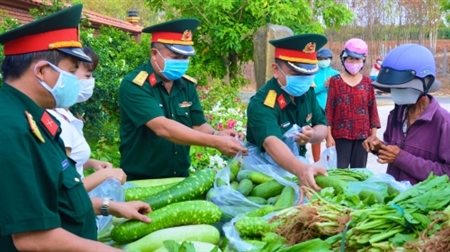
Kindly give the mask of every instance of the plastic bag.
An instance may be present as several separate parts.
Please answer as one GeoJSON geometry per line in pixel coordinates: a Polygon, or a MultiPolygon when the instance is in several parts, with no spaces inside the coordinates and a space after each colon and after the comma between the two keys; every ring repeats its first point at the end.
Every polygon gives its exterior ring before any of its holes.
{"type": "Polygon", "coordinates": [[[312,164],[310,165],[317,167],[322,167],[328,169],[338,168],[337,167],[337,154],[335,146],[331,146],[331,147],[326,148],[321,154],[320,160],[319,161],[312,164]]]}
{"type": "Polygon", "coordinates": [[[221,208],[222,214],[222,218],[224,221],[228,221],[235,216],[239,214],[249,212],[256,209],[262,207],[260,205],[248,200],[246,197],[237,191],[231,188],[229,181],[230,181],[230,164],[240,160],[242,156],[241,152],[239,152],[226,168],[218,171],[214,182],[214,186],[208,194],[208,199],[221,208]],[[223,180],[227,185],[218,186],[218,181],[219,179],[223,180]]]}
{"type": "MultiPolygon", "coordinates": [[[[239,215],[234,218],[223,226],[223,229],[225,237],[229,240],[229,245],[234,252],[236,250],[240,252],[256,249],[256,246],[244,241],[240,236],[240,233],[236,230],[235,225],[236,222],[240,219],[246,217],[245,215],[239,215]]],[[[268,214],[262,217],[263,218],[267,220],[268,220],[278,213],[280,211],[276,211],[268,214]]]]}
{"type": "MultiPolygon", "coordinates": [[[[113,200],[119,202],[125,202],[125,191],[121,184],[117,179],[113,178],[108,178],[95,188],[89,192],[89,197],[96,197],[100,198],[109,197],[113,200]]],[[[112,227],[112,220],[113,216],[109,215],[110,216],[97,216],[96,220],[97,222],[98,234],[103,233],[112,227]]]]}
{"type": "Polygon", "coordinates": [[[377,174],[370,177],[367,180],[359,182],[348,182],[349,189],[354,193],[358,194],[361,190],[368,189],[378,192],[383,195],[387,195],[388,185],[392,187],[401,193],[412,186],[409,181],[402,181],[400,182],[395,180],[393,176],[388,174],[384,173],[382,174],[377,174]]]}

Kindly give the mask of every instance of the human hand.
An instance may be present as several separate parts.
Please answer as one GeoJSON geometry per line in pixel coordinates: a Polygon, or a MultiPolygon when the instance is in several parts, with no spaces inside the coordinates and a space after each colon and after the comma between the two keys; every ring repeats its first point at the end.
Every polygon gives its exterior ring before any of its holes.
{"type": "MultiPolygon", "coordinates": [[[[322,175],[327,176],[327,173],[325,168],[309,166],[310,165],[306,166],[297,173],[297,176],[299,181],[299,185],[302,186],[308,187],[316,191],[318,191],[322,189],[316,184],[315,179],[314,177],[321,174],[322,175]]],[[[302,202],[304,196],[308,196],[308,192],[302,189],[300,192],[300,202],[302,202]]]]}
{"type": "Polygon", "coordinates": [[[110,201],[109,210],[109,211],[113,216],[118,217],[122,217],[128,219],[134,219],[139,220],[146,223],[150,223],[151,219],[147,216],[145,215],[152,211],[150,205],[146,203],[140,201],[118,202],[114,201],[110,201]]]}
{"type": "Polygon", "coordinates": [[[232,129],[225,129],[227,130],[217,131],[216,132],[214,135],[223,136],[230,136],[235,137],[236,135],[239,139],[244,140],[245,136],[245,134],[241,132],[241,133],[236,131],[232,129]]]}
{"type": "Polygon", "coordinates": [[[329,86],[330,78],[329,78],[325,81],[324,86],[324,87],[328,88],[329,86]]]}
{"type": "Polygon", "coordinates": [[[370,137],[365,140],[364,140],[362,144],[364,149],[368,152],[369,152],[373,151],[378,152],[380,148],[383,144],[381,140],[380,140],[375,136],[370,136],[370,137]]]}
{"type": "Polygon", "coordinates": [[[238,152],[242,152],[243,155],[247,155],[247,148],[243,147],[241,143],[233,137],[229,136],[222,136],[217,138],[218,142],[216,149],[217,149],[223,154],[229,156],[235,156],[238,152]]]}
{"type": "Polygon", "coordinates": [[[302,132],[298,134],[296,134],[296,142],[300,145],[306,145],[311,140],[314,135],[314,130],[312,127],[308,126],[303,126],[302,128],[302,132]]]}
{"type": "Polygon", "coordinates": [[[381,164],[388,164],[393,163],[400,152],[401,149],[397,146],[393,145],[381,145],[381,146],[378,152],[378,157],[377,161],[381,164]]]}
{"type": "Polygon", "coordinates": [[[98,171],[98,172],[103,174],[105,178],[105,179],[110,178],[114,178],[116,179],[123,185],[126,181],[127,176],[125,172],[120,168],[106,168],[108,169],[103,169],[98,171]]]}
{"type": "Polygon", "coordinates": [[[90,159],[88,160],[89,168],[93,168],[97,171],[101,170],[102,169],[109,168],[113,168],[113,165],[109,162],[94,159],[90,159]]]}
{"type": "Polygon", "coordinates": [[[336,145],[334,138],[329,134],[326,138],[326,147],[328,148],[333,146],[337,146],[336,145]]]}

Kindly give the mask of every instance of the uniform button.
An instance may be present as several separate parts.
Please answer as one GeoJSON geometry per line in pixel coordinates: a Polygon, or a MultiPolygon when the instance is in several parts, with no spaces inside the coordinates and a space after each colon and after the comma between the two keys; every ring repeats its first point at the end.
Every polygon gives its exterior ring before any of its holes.
{"type": "Polygon", "coordinates": [[[173,113],[172,115],[172,119],[174,117],[173,113]]]}
{"type": "Polygon", "coordinates": [[[177,152],[175,152],[175,155],[177,155],[177,152]]]}
{"type": "Polygon", "coordinates": [[[76,177],[73,179],[77,182],[80,182],[80,179],[76,177]]]}
{"type": "Polygon", "coordinates": [[[173,173],[176,174],[176,171],[173,173]]]}
{"type": "Polygon", "coordinates": [[[185,112],[186,115],[189,115],[187,114],[189,113],[185,112]]]}

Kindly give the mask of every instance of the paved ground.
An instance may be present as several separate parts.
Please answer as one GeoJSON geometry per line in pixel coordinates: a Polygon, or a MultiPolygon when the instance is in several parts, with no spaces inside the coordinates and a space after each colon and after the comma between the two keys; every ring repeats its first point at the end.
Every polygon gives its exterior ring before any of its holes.
{"type": "MultiPolygon", "coordinates": [[[[378,110],[381,121],[381,129],[378,130],[377,135],[382,140],[384,130],[386,126],[386,121],[389,113],[393,108],[394,106],[390,96],[384,95],[380,95],[382,96],[377,96],[378,110]]],[[[380,173],[386,173],[387,165],[378,164],[376,156],[369,154],[369,158],[367,168],[377,174],[380,173]]],[[[450,111],[450,97],[445,96],[445,97],[441,96],[436,98],[440,103],[446,110],[450,111]]],[[[311,153],[310,145],[307,145],[308,151],[306,157],[310,162],[314,162],[313,161],[311,153]]],[[[248,99],[254,94],[250,92],[241,93],[244,100],[248,99]]],[[[324,143],[322,143],[322,151],[326,148],[324,143]]]]}

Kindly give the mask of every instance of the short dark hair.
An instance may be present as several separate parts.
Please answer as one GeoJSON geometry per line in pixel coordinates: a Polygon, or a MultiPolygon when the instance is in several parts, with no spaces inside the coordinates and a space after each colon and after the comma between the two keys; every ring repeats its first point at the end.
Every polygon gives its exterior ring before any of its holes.
{"type": "Polygon", "coordinates": [[[3,61],[1,67],[3,78],[5,80],[14,80],[20,78],[29,67],[30,67],[31,63],[37,60],[45,60],[55,65],[58,65],[60,61],[71,56],[57,50],[53,50],[49,51],[45,51],[29,53],[25,54],[15,55],[6,56],[3,61]]]}
{"type": "Polygon", "coordinates": [[[152,42],[151,44],[151,48],[159,49],[163,47],[164,47],[162,43],[158,42],[152,42]]]}
{"type": "Polygon", "coordinates": [[[92,62],[93,63],[84,62],[80,61],[80,64],[83,64],[89,71],[93,72],[96,68],[98,64],[99,60],[99,58],[97,54],[96,55],[92,48],[85,46],[82,49],[85,54],[91,58],[92,62]]]}
{"type": "Polygon", "coordinates": [[[278,58],[275,58],[275,64],[277,64],[281,69],[282,65],[286,64],[286,61],[282,60],[278,58]]]}

